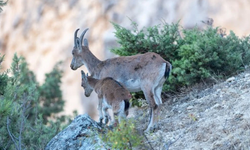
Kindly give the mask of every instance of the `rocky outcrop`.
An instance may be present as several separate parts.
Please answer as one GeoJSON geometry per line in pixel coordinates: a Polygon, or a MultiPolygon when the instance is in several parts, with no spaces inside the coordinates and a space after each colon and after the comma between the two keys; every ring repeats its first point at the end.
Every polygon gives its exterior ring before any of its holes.
{"type": "Polygon", "coordinates": [[[86,114],[82,115],[80,115],[75,118],[72,123],[63,130],[56,135],[47,145],[45,149],[46,150],[81,150],[106,149],[104,144],[100,139],[98,135],[98,130],[101,130],[101,127],[93,120],[86,114]]]}

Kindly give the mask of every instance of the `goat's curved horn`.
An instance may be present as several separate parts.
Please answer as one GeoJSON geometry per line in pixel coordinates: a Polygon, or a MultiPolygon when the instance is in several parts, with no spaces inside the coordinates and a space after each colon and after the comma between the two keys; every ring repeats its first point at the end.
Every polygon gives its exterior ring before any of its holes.
{"type": "MultiPolygon", "coordinates": [[[[88,28],[86,29],[82,32],[82,33],[80,37],[80,46],[82,46],[82,41],[85,34],[89,28],[88,28]]],[[[85,42],[83,43],[85,44],[85,42]]],[[[84,46],[85,46],[86,45],[84,45],[84,46]]]]}
{"type": "Polygon", "coordinates": [[[74,36],[74,44],[76,48],[77,46],[77,40],[78,36],[77,38],[77,33],[79,30],[79,28],[75,31],[74,36]]]}
{"type": "Polygon", "coordinates": [[[84,46],[88,46],[88,41],[85,37],[84,40],[84,46]]]}

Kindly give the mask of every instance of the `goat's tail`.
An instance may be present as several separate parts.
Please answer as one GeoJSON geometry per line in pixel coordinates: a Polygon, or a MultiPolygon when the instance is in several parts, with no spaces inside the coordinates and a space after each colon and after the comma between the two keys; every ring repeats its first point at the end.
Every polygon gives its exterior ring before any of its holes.
{"type": "Polygon", "coordinates": [[[164,77],[167,78],[169,77],[172,69],[172,65],[168,62],[167,61],[166,66],[164,77]]]}
{"type": "Polygon", "coordinates": [[[127,117],[128,115],[128,110],[130,106],[129,100],[124,100],[125,105],[124,110],[127,117]]]}

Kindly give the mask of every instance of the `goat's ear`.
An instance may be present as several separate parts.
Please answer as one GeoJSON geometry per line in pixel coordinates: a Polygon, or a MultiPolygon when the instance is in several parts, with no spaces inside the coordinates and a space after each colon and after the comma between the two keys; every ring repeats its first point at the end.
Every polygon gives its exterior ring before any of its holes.
{"type": "Polygon", "coordinates": [[[80,44],[80,40],[77,36],[76,41],[76,47],[79,49],[77,50],[81,50],[82,49],[80,44]]]}
{"type": "Polygon", "coordinates": [[[85,74],[83,70],[81,70],[82,79],[83,78],[85,78],[85,74]]]}
{"type": "Polygon", "coordinates": [[[80,52],[82,49],[80,40],[81,39],[77,37],[77,33],[79,30],[79,28],[75,31],[74,36],[74,47],[77,48],[80,52]]]}

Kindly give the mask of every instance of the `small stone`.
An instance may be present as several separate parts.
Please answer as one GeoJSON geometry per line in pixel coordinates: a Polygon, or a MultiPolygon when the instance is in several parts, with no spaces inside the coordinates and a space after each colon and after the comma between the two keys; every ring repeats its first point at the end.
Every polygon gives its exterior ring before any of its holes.
{"type": "Polygon", "coordinates": [[[212,108],[212,109],[214,108],[218,109],[223,107],[221,105],[217,103],[218,104],[215,104],[212,108]]]}
{"type": "Polygon", "coordinates": [[[237,78],[233,77],[231,77],[227,79],[226,82],[231,82],[235,80],[237,78]]]}
{"type": "Polygon", "coordinates": [[[190,106],[189,107],[188,105],[187,110],[190,110],[194,108],[192,105],[190,106]]]}
{"type": "Polygon", "coordinates": [[[248,73],[244,75],[245,78],[250,77],[250,73],[249,75],[248,73]]]}

